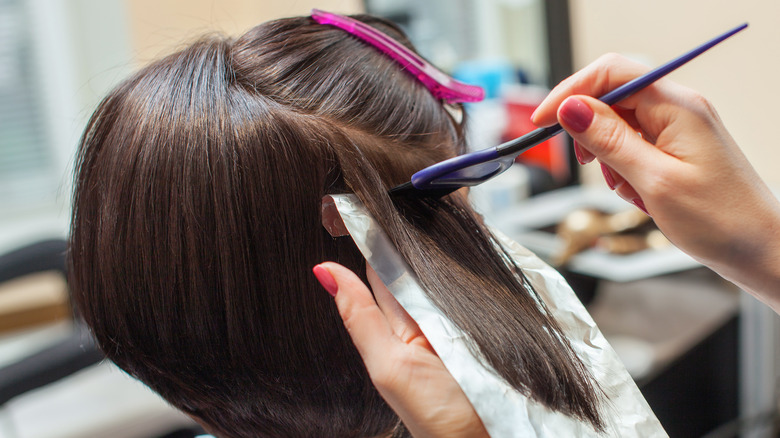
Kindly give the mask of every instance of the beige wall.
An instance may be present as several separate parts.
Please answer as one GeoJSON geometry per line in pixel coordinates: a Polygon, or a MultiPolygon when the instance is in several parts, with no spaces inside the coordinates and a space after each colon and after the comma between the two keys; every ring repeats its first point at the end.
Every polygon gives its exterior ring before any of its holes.
{"type": "Polygon", "coordinates": [[[570,0],[575,68],[583,67],[603,53],[612,52],[637,55],[655,66],[743,22],[751,24],[748,29],[693,61],[670,76],[673,80],[700,91],[714,103],[724,121],[760,174],[775,188],[780,188],[780,143],[775,130],[780,123],[780,22],[780,2],[761,0],[656,0],[650,1],[628,0],[570,0]]]}
{"type": "Polygon", "coordinates": [[[136,64],[142,65],[169,52],[204,33],[218,31],[230,35],[238,35],[255,25],[267,20],[282,17],[308,14],[315,7],[333,12],[348,13],[357,13],[363,10],[362,1],[358,0],[234,0],[126,0],[133,57],[136,64]]]}

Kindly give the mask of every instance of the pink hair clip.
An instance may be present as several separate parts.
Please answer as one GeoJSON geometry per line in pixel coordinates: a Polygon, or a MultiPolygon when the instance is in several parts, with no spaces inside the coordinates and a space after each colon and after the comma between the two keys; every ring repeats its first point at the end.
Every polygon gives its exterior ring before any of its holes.
{"type": "Polygon", "coordinates": [[[463,83],[442,72],[409,49],[387,35],[357,20],[344,16],[319,10],[314,8],[310,16],[318,23],[337,27],[375,47],[399,63],[407,71],[427,87],[436,98],[442,99],[449,103],[466,102],[477,102],[484,99],[484,90],[480,87],[463,83]]]}

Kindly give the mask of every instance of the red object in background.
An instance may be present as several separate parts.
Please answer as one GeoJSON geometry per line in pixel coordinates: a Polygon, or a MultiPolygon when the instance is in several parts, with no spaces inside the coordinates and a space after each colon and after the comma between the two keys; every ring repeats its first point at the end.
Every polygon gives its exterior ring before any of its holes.
{"type": "MultiPolygon", "coordinates": [[[[516,162],[540,167],[548,171],[557,182],[566,183],[571,176],[569,165],[569,153],[564,135],[559,135],[547,141],[518,156],[516,162]]],[[[507,126],[502,135],[502,141],[507,141],[521,136],[538,128],[531,123],[530,119],[533,112],[541,101],[535,98],[537,93],[531,93],[527,96],[523,94],[521,90],[517,90],[506,97],[506,106],[508,117],[507,126]]]]}

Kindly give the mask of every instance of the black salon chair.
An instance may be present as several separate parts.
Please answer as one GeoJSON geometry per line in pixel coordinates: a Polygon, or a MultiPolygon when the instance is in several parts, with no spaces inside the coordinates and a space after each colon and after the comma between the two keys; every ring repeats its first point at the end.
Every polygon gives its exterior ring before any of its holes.
{"type": "MultiPolygon", "coordinates": [[[[63,379],[102,361],[104,357],[84,323],[76,315],[71,332],[54,343],[12,363],[0,368],[0,409],[11,400],[19,396],[63,379]]],[[[67,244],[62,238],[36,242],[0,256],[0,284],[31,274],[50,271],[60,272],[66,279],[66,264],[65,259],[67,244]]],[[[203,433],[202,428],[194,427],[166,432],[161,438],[190,438],[203,433]]]]}
{"type": "MultiPolygon", "coordinates": [[[[81,323],[75,321],[72,332],[65,338],[35,353],[0,369],[0,406],[17,396],[61,379],[89,366],[100,362],[103,358],[87,330],[81,323]]],[[[39,272],[58,271],[64,276],[66,272],[65,261],[66,242],[60,238],[33,243],[0,256],[0,283],[39,272]]]]}

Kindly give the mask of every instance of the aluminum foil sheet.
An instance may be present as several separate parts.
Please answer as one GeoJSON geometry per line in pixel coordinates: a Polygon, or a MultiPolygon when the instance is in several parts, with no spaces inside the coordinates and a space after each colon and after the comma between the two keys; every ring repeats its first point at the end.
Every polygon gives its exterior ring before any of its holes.
{"type": "MultiPolygon", "coordinates": [[[[591,425],[552,410],[524,396],[506,383],[491,367],[472,355],[465,342],[465,335],[430,302],[412,272],[374,219],[370,216],[356,195],[332,195],[332,201],[352,238],[369,263],[394,296],[416,322],[474,407],[492,437],[663,437],[667,435],[623,365],[577,297],[559,273],[529,251],[496,230],[491,230],[522,269],[563,329],[573,348],[606,393],[601,410],[607,430],[599,434],[591,425]]],[[[334,219],[331,214],[326,229],[335,230],[334,219]]],[[[324,209],[331,203],[330,199],[323,203],[324,209]]],[[[474,309],[477,316],[479,309],[474,309]]]]}

